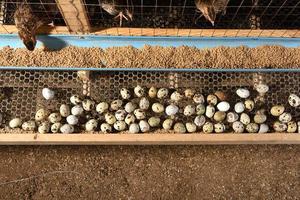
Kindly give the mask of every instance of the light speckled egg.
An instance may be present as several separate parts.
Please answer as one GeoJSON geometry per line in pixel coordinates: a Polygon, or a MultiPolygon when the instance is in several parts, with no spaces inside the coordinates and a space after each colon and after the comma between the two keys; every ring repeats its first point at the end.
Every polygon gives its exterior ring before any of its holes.
{"type": "Polygon", "coordinates": [[[187,132],[192,133],[196,132],[197,131],[197,127],[193,122],[189,122],[185,124],[187,132]]]}
{"type": "Polygon", "coordinates": [[[238,121],[239,117],[240,116],[236,113],[234,112],[231,112],[227,113],[226,121],[229,123],[232,123],[238,121]]]}
{"type": "Polygon", "coordinates": [[[115,117],[112,113],[106,113],[105,115],[105,119],[106,123],[110,124],[111,125],[115,123],[117,121],[115,117]]]}
{"type": "Polygon", "coordinates": [[[244,104],[242,103],[244,102],[239,102],[235,104],[234,108],[235,112],[239,114],[240,113],[244,112],[245,108],[244,104]]]}
{"type": "Polygon", "coordinates": [[[242,113],[240,117],[240,121],[245,125],[248,125],[251,121],[251,120],[248,114],[244,113],[242,113]]]}
{"type": "Polygon", "coordinates": [[[272,115],[277,117],[284,113],[285,109],[285,107],[281,105],[276,105],[272,107],[270,112],[271,114],[272,115]]]}
{"type": "Polygon", "coordinates": [[[74,105],[78,105],[82,103],[82,102],[81,98],[77,95],[74,95],[70,97],[70,102],[74,105]]]}
{"type": "Polygon", "coordinates": [[[254,117],[254,122],[258,124],[264,124],[262,123],[266,122],[267,118],[267,116],[263,114],[256,114],[254,117]]]}
{"type": "Polygon", "coordinates": [[[125,88],[122,88],[120,91],[120,92],[122,99],[125,99],[126,100],[130,99],[131,95],[129,90],[125,88]]]}
{"type": "Polygon", "coordinates": [[[136,109],[134,112],[134,116],[135,114],[136,119],[141,120],[146,118],[146,112],[141,109],[136,109]]]}
{"type": "Polygon", "coordinates": [[[91,131],[95,131],[97,129],[98,125],[98,121],[95,119],[91,119],[87,122],[86,122],[85,126],[85,130],[89,132],[91,131]]]}
{"type": "Polygon", "coordinates": [[[59,133],[60,129],[62,126],[62,124],[58,122],[59,123],[55,123],[51,125],[51,129],[50,127],[52,133],[59,133]]]}
{"type": "Polygon", "coordinates": [[[157,95],[157,89],[156,88],[152,86],[149,90],[148,93],[149,97],[151,98],[155,98],[157,95]]]}
{"type": "Polygon", "coordinates": [[[291,121],[287,123],[287,132],[290,133],[295,133],[297,131],[298,127],[297,128],[297,123],[293,121],[291,121]]]}
{"type": "Polygon", "coordinates": [[[168,89],[166,88],[160,88],[157,93],[157,98],[162,99],[167,98],[169,93],[168,89]]]}
{"type": "Polygon", "coordinates": [[[224,92],[220,91],[218,91],[214,93],[215,97],[216,95],[217,97],[220,101],[226,101],[227,100],[227,96],[224,92]]]}
{"type": "Polygon", "coordinates": [[[215,107],[211,105],[208,105],[206,108],[206,110],[205,114],[208,118],[212,118],[214,116],[215,112],[215,107]]]}
{"type": "Polygon", "coordinates": [[[136,118],[135,118],[134,114],[129,113],[129,115],[128,113],[126,117],[125,118],[125,123],[129,125],[135,122],[136,118]]]}
{"type": "Polygon", "coordinates": [[[198,104],[196,107],[196,113],[197,115],[201,115],[205,114],[206,108],[204,104],[198,104]]]}
{"type": "Polygon", "coordinates": [[[42,91],[42,95],[46,100],[50,100],[54,98],[55,96],[55,92],[52,90],[48,88],[43,88],[42,91]]]}
{"type": "Polygon", "coordinates": [[[177,114],[179,110],[179,109],[176,105],[172,104],[168,106],[167,106],[165,111],[168,116],[173,116],[177,114]]]}
{"type": "Polygon", "coordinates": [[[39,125],[38,130],[38,132],[41,134],[45,134],[50,132],[50,123],[48,122],[43,122],[39,125]]]}
{"type": "Polygon", "coordinates": [[[115,116],[116,120],[121,121],[125,120],[125,118],[127,114],[125,110],[119,110],[115,112],[115,116]]]}
{"type": "Polygon", "coordinates": [[[112,128],[110,124],[106,123],[102,123],[100,127],[101,131],[104,133],[111,133],[112,132],[112,128]]]}
{"type": "Polygon", "coordinates": [[[59,111],[60,109],[60,114],[62,117],[66,117],[70,115],[71,113],[69,105],[63,104],[61,105],[59,111]]]}
{"type": "Polygon", "coordinates": [[[186,89],[184,92],[186,98],[193,98],[193,97],[195,93],[195,91],[191,89],[186,89]]]}
{"type": "Polygon", "coordinates": [[[174,131],[177,133],[185,133],[187,131],[185,125],[182,123],[175,123],[174,127],[174,131]]]}
{"type": "Polygon", "coordinates": [[[93,110],[94,109],[95,103],[93,100],[89,99],[86,99],[82,101],[82,106],[85,111],[89,111],[88,112],[93,110]]]}
{"type": "Polygon", "coordinates": [[[162,104],[158,103],[154,103],[152,106],[152,111],[156,113],[163,113],[164,111],[164,106],[162,104]]]}
{"type": "Polygon", "coordinates": [[[250,112],[254,109],[255,105],[255,102],[253,100],[249,99],[247,99],[244,103],[246,110],[250,112]]]}
{"type": "Polygon", "coordinates": [[[163,129],[167,130],[171,130],[173,126],[174,121],[171,119],[168,119],[164,120],[162,127],[163,125],[163,129]]]}
{"type": "Polygon", "coordinates": [[[143,120],[142,119],[139,123],[140,131],[144,133],[149,131],[150,130],[150,126],[147,121],[143,120]]]}
{"type": "Polygon", "coordinates": [[[140,98],[141,97],[145,95],[145,91],[143,87],[139,85],[138,85],[134,88],[134,92],[136,96],[140,98]]]}
{"type": "Polygon", "coordinates": [[[299,107],[300,105],[300,97],[295,94],[290,94],[288,100],[289,104],[293,107],[299,107]]]}
{"type": "Polygon", "coordinates": [[[175,91],[171,94],[170,98],[172,101],[177,102],[181,101],[183,99],[183,95],[178,92],[179,91],[175,91]]]}
{"type": "Polygon", "coordinates": [[[255,123],[251,123],[247,125],[246,128],[247,132],[250,133],[257,133],[259,130],[259,125],[255,123]]]}
{"type": "Polygon", "coordinates": [[[18,128],[22,126],[22,120],[19,118],[16,118],[12,119],[9,123],[9,127],[12,128],[18,128]]]}
{"type": "Polygon", "coordinates": [[[65,124],[60,127],[60,132],[63,134],[70,134],[74,132],[74,127],[72,125],[68,124],[65,124]]]}
{"type": "Polygon", "coordinates": [[[158,127],[159,126],[161,121],[159,117],[152,117],[148,119],[148,123],[150,126],[151,127],[158,127]]]}
{"type": "Polygon", "coordinates": [[[233,129],[235,133],[243,133],[245,129],[244,124],[242,122],[238,121],[237,121],[233,123],[232,126],[233,129]]]}
{"type": "Polygon", "coordinates": [[[115,130],[120,131],[124,131],[125,130],[127,126],[125,122],[123,121],[116,121],[113,126],[115,130]]]}
{"type": "Polygon", "coordinates": [[[124,108],[127,113],[131,113],[135,111],[134,110],[138,107],[137,106],[136,104],[132,102],[127,102],[129,103],[126,103],[124,108]]]}
{"type": "Polygon", "coordinates": [[[51,113],[48,118],[49,122],[53,124],[61,121],[62,119],[61,115],[59,114],[61,113],[51,113]]]}
{"type": "Polygon", "coordinates": [[[144,110],[148,110],[149,106],[150,108],[150,103],[148,99],[146,97],[142,97],[139,102],[139,105],[140,109],[144,110]]]}
{"type": "Polygon", "coordinates": [[[108,111],[109,105],[109,104],[105,102],[103,102],[99,103],[96,107],[96,111],[100,114],[102,114],[108,111]]]}
{"type": "Polygon", "coordinates": [[[213,118],[216,122],[220,122],[224,120],[225,120],[226,116],[226,113],[221,111],[217,111],[214,115],[213,118]]]}
{"type": "Polygon", "coordinates": [[[22,125],[22,129],[25,131],[35,131],[37,126],[35,122],[36,121],[26,121],[28,122],[24,122],[22,125]]]}
{"type": "Polygon", "coordinates": [[[268,92],[269,90],[269,86],[265,84],[258,84],[254,86],[254,87],[259,94],[264,94],[268,92]]]}
{"type": "Polygon", "coordinates": [[[203,126],[203,132],[206,133],[212,133],[214,130],[214,124],[210,122],[206,122],[203,126]]]}
{"type": "Polygon", "coordinates": [[[205,102],[205,98],[202,94],[196,93],[193,98],[193,101],[197,104],[204,104],[205,102]]]}
{"type": "Polygon", "coordinates": [[[268,133],[269,131],[269,126],[266,124],[260,124],[259,130],[258,133],[268,133]]]}
{"type": "Polygon", "coordinates": [[[115,111],[120,109],[122,107],[123,103],[123,101],[118,99],[119,100],[115,100],[111,102],[110,108],[115,111]]]}
{"type": "Polygon", "coordinates": [[[201,115],[199,116],[197,116],[194,120],[194,124],[195,122],[196,126],[201,127],[205,124],[206,120],[205,116],[201,115]]]}
{"type": "Polygon", "coordinates": [[[196,113],[196,109],[194,105],[187,105],[186,107],[185,105],[184,111],[184,115],[187,116],[191,116],[195,114],[196,113]]]}
{"type": "Polygon", "coordinates": [[[68,124],[73,125],[77,125],[79,121],[78,117],[74,115],[71,115],[67,117],[66,120],[68,124]]]}
{"type": "Polygon", "coordinates": [[[44,120],[48,117],[49,113],[46,109],[40,109],[36,112],[35,116],[35,120],[38,121],[43,121],[44,120]]]}
{"type": "Polygon", "coordinates": [[[213,106],[217,105],[218,101],[218,99],[215,95],[211,94],[207,96],[207,102],[209,105],[213,105],[213,106]]]}
{"type": "Polygon", "coordinates": [[[81,105],[77,105],[71,108],[71,114],[77,116],[79,116],[83,114],[84,110],[81,105]]]}
{"type": "Polygon", "coordinates": [[[230,108],[230,104],[228,102],[224,101],[220,102],[217,106],[218,110],[223,112],[227,112],[230,108]]]}
{"type": "Polygon", "coordinates": [[[244,98],[245,99],[249,97],[250,95],[250,91],[248,89],[244,88],[240,88],[238,89],[237,89],[236,93],[240,98],[244,98]]]}
{"type": "Polygon", "coordinates": [[[280,133],[281,132],[285,132],[287,129],[287,125],[284,123],[277,121],[273,124],[273,128],[275,131],[280,133]]]}
{"type": "Polygon", "coordinates": [[[285,112],[279,116],[279,121],[284,122],[282,123],[287,123],[291,121],[292,119],[292,115],[290,113],[286,112],[285,112]]]}
{"type": "Polygon", "coordinates": [[[215,133],[224,133],[226,129],[225,125],[222,123],[218,123],[214,124],[214,129],[215,133]]]}
{"type": "Polygon", "coordinates": [[[130,124],[129,128],[129,132],[133,134],[139,133],[140,132],[140,128],[138,124],[134,123],[130,124]]]}

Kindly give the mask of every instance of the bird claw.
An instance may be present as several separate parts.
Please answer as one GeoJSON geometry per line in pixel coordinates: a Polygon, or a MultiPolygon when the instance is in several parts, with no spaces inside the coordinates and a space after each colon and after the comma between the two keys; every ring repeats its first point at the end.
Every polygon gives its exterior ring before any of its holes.
{"type": "Polygon", "coordinates": [[[120,18],[120,28],[122,26],[123,18],[127,21],[129,21],[129,18],[131,22],[132,20],[132,16],[128,14],[128,11],[126,11],[126,12],[128,16],[128,19],[127,16],[122,13],[124,12],[120,12],[116,17],[113,18],[115,19],[120,18]]]}

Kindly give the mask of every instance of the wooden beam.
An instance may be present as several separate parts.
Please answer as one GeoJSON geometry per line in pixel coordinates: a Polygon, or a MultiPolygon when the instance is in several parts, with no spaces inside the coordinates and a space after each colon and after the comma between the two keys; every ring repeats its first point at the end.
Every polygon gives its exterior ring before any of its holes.
{"type": "Polygon", "coordinates": [[[65,1],[67,0],[56,0],[57,5],[59,9],[70,32],[77,33],[86,33],[90,32],[90,25],[86,10],[84,5],[81,0],[65,1]]]}
{"type": "Polygon", "coordinates": [[[268,134],[0,134],[0,145],[190,145],[227,144],[300,144],[300,134],[291,134],[283,133],[281,134],[272,133],[268,134]]]}

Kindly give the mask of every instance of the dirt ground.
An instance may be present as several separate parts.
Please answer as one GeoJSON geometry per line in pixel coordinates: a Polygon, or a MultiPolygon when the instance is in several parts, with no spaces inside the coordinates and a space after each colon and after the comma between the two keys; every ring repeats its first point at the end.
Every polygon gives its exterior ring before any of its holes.
{"type": "Polygon", "coordinates": [[[0,181],[0,199],[141,199],[300,199],[300,146],[79,146],[33,146],[1,146],[0,151],[0,181]]]}

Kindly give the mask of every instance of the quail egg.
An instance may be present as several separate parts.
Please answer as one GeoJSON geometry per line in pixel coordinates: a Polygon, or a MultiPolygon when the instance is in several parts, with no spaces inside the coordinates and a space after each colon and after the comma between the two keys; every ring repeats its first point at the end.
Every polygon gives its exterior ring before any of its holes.
{"type": "Polygon", "coordinates": [[[134,88],[134,92],[136,96],[140,98],[141,97],[145,95],[145,92],[144,88],[139,85],[138,85],[134,88]]]}
{"type": "Polygon", "coordinates": [[[187,105],[184,109],[184,115],[187,116],[191,116],[195,114],[196,113],[196,109],[194,105],[187,105]]]}
{"type": "Polygon", "coordinates": [[[150,126],[147,121],[143,120],[142,119],[139,123],[140,131],[144,133],[149,131],[150,130],[150,126]]]}
{"type": "Polygon", "coordinates": [[[193,97],[195,93],[195,91],[191,89],[186,89],[184,92],[186,98],[193,98],[193,97]]]}
{"type": "Polygon", "coordinates": [[[129,128],[129,132],[133,134],[139,133],[140,132],[140,128],[138,124],[134,123],[130,124],[129,128]]]}
{"type": "Polygon", "coordinates": [[[265,84],[258,84],[254,86],[254,87],[259,94],[264,94],[268,92],[269,90],[269,86],[265,84]]]}
{"type": "Polygon", "coordinates": [[[72,115],[79,116],[83,114],[84,110],[81,105],[77,105],[73,107],[72,106],[71,113],[72,115]]]}
{"type": "Polygon", "coordinates": [[[194,119],[194,121],[195,125],[199,127],[201,127],[205,124],[206,120],[206,118],[202,115],[198,116],[194,119]]]}
{"type": "Polygon", "coordinates": [[[245,128],[243,123],[239,121],[237,121],[233,123],[232,126],[233,129],[235,133],[243,133],[245,128]]]}
{"type": "Polygon", "coordinates": [[[70,97],[70,101],[73,105],[77,105],[81,104],[82,100],[81,99],[78,95],[74,95],[70,97]]]}
{"type": "Polygon", "coordinates": [[[207,103],[214,106],[217,105],[218,101],[218,99],[215,95],[211,94],[207,96],[207,103]]]}
{"type": "Polygon", "coordinates": [[[56,93],[52,90],[48,88],[43,88],[42,92],[42,96],[47,100],[50,100],[54,98],[55,94],[56,93]]]}
{"type": "Polygon", "coordinates": [[[208,105],[206,108],[206,113],[205,114],[208,118],[212,118],[214,116],[215,112],[215,107],[211,105],[208,105]]]}
{"type": "Polygon", "coordinates": [[[177,133],[185,133],[186,132],[186,128],[184,124],[182,123],[175,123],[174,127],[174,131],[177,133]]]}
{"type": "Polygon", "coordinates": [[[50,132],[50,123],[48,122],[43,122],[39,125],[38,130],[38,132],[41,134],[45,134],[50,132]]]}
{"type": "Polygon", "coordinates": [[[106,113],[105,115],[105,119],[106,123],[107,123],[111,125],[113,124],[117,121],[114,115],[110,113],[106,113]]]}
{"type": "Polygon", "coordinates": [[[250,95],[250,91],[248,89],[244,88],[239,88],[238,90],[237,88],[236,94],[241,98],[245,99],[249,97],[250,95]]]}
{"type": "Polygon", "coordinates": [[[238,121],[239,117],[240,116],[236,113],[234,112],[230,112],[228,113],[227,114],[227,118],[226,119],[228,123],[232,123],[238,121]]]}
{"type": "Polygon", "coordinates": [[[86,99],[82,101],[82,106],[85,111],[92,111],[94,109],[95,103],[93,100],[90,99],[86,99]]]}
{"type": "Polygon", "coordinates": [[[134,114],[136,118],[136,119],[141,120],[146,118],[146,114],[145,111],[144,111],[141,109],[136,109],[134,112],[134,114]]]}
{"type": "Polygon", "coordinates": [[[98,121],[94,119],[90,119],[85,125],[85,130],[89,132],[91,131],[95,131],[97,129],[98,125],[98,121]]]}
{"type": "Polygon", "coordinates": [[[291,121],[292,119],[292,115],[289,113],[285,112],[279,116],[279,121],[281,121],[283,123],[287,123],[291,121]]]}
{"type": "Polygon", "coordinates": [[[154,103],[152,106],[152,111],[155,113],[163,113],[164,111],[164,106],[162,104],[158,103],[154,103]]]}
{"type": "Polygon", "coordinates": [[[22,125],[22,129],[25,131],[35,131],[36,127],[37,127],[35,121],[27,121],[26,123],[25,121],[22,125]]]}
{"type": "Polygon", "coordinates": [[[266,122],[267,118],[268,117],[264,114],[256,114],[254,117],[254,122],[258,124],[262,124],[266,122]]]}
{"type": "Polygon", "coordinates": [[[285,132],[287,129],[287,125],[284,123],[277,121],[273,124],[273,129],[277,132],[282,133],[280,132],[285,132]]]}
{"type": "Polygon", "coordinates": [[[197,127],[193,122],[189,122],[185,124],[187,132],[192,133],[196,132],[197,131],[197,127]]]}
{"type": "Polygon", "coordinates": [[[205,98],[202,94],[196,93],[193,98],[193,101],[197,104],[204,104],[205,102],[205,98]]]}
{"type": "Polygon", "coordinates": [[[300,97],[295,94],[290,94],[288,100],[289,104],[293,107],[299,107],[300,105],[300,97]]]}
{"type": "Polygon", "coordinates": [[[270,112],[271,114],[272,115],[276,117],[277,117],[284,113],[285,109],[285,107],[281,105],[277,105],[272,107],[270,112]]]}
{"type": "Polygon", "coordinates": [[[220,122],[224,120],[225,120],[226,116],[226,113],[221,111],[217,111],[214,115],[213,118],[216,122],[220,122]]]}
{"type": "Polygon", "coordinates": [[[248,125],[251,121],[249,115],[245,113],[242,113],[240,117],[240,121],[245,125],[248,125]]]}
{"type": "Polygon", "coordinates": [[[149,101],[146,97],[142,97],[140,100],[139,105],[140,109],[144,110],[148,110],[149,106],[150,106],[150,102],[149,101]]]}
{"type": "Polygon", "coordinates": [[[224,133],[226,129],[225,125],[222,123],[218,123],[214,124],[214,129],[215,133],[224,133]]]}
{"type": "Polygon", "coordinates": [[[111,133],[112,132],[112,128],[110,124],[106,123],[102,123],[100,127],[101,131],[104,133],[111,133]]]}
{"type": "Polygon", "coordinates": [[[127,113],[131,113],[135,111],[134,110],[138,107],[137,106],[136,104],[132,102],[128,102],[128,104],[127,102],[124,108],[127,113]]]}
{"type": "Polygon", "coordinates": [[[51,121],[49,122],[53,124],[61,121],[62,119],[61,115],[59,114],[61,113],[51,113],[48,118],[49,121],[51,121]]]}
{"type": "Polygon", "coordinates": [[[36,122],[37,121],[41,121],[45,120],[48,116],[49,112],[47,110],[43,109],[40,109],[36,112],[35,117],[36,122]]]}
{"type": "Polygon", "coordinates": [[[62,127],[62,124],[58,122],[59,123],[55,123],[51,125],[51,129],[50,127],[52,133],[58,133],[59,132],[61,127],[62,127]]]}
{"type": "Polygon", "coordinates": [[[259,130],[259,125],[255,123],[251,123],[247,125],[246,128],[247,132],[250,133],[257,133],[259,130]]]}
{"type": "Polygon", "coordinates": [[[22,120],[19,118],[16,118],[12,119],[9,123],[9,127],[12,128],[18,128],[22,126],[22,120]]]}
{"type": "Polygon", "coordinates": [[[295,133],[297,131],[298,127],[297,128],[297,123],[293,121],[291,121],[287,123],[287,132],[290,133],[295,133]]]}
{"type": "Polygon", "coordinates": [[[160,121],[161,121],[159,117],[152,117],[148,119],[148,123],[150,126],[151,127],[158,127],[160,125],[160,121]]]}
{"type": "Polygon", "coordinates": [[[115,112],[115,116],[116,120],[121,121],[125,120],[125,118],[127,114],[125,110],[119,110],[115,112]]]}
{"type": "Polygon", "coordinates": [[[72,115],[71,115],[67,117],[66,120],[68,124],[73,125],[77,125],[79,121],[80,120],[76,117],[78,116],[72,115]]]}
{"type": "Polygon", "coordinates": [[[218,91],[214,93],[215,97],[216,95],[217,97],[220,101],[226,101],[227,100],[227,96],[224,92],[220,91],[218,91]]]}
{"type": "Polygon", "coordinates": [[[253,100],[247,99],[244,103],[246,110],[250,112],[254,109],[255,105],[255,102],[253,100]]]}
{"type": "Polygon", "coordinates": [[[240,113],[244,112],[245,108],[244,104],[241,102],[239,102],[235,104],[234,108],[235,112],[239,114],[240,113]]]}
{"type": "Polygon", "coordinates": [[[115,130],[120,131],[124,131],[126,128],[126,123],[123,121],[116,121],[113,126],[115,130]]]}
{"type": "Polygon", "coordinates": [[[125,118],[125,123],[129,125],[135,122],[136,118],[135,118],[134,114],[129,113],[129,115],[128,113],[126,117],[125,118]]]}
{"type": "Polygon", "coordinates": [[[260,124],[259,130],[258,133],[268,133],[269,131],[269,126],[266,124],[260,124]]]}
{"type": "Polygon", "coordinates": [[[217,106],[218,110],[224,112],[225,112],[229,111],[230,107],[230,104],[228,102],[224,101],[220,102],[217,106]]]}
{"type": "Polygon", "coordinates": [[[120,109],[121,108],[123,104],[122,100],[115,100],[111,102],[110,108],[115,111],[120,109]]]}
{"type": "Polygon", "coordinates": [[[204,104],[198,104],[196,107],[196,113],[197,115],[201,115],[205,114],[206,109],[204,104]]]}
{"type": "Polygon", "coordinates": [[[99,103],[96,107],[96,111],[100,114],[102,114],[108,111],[109,107],[109,104],[105,102],[103,102],[99,103]]]}
{"type": "Polygon", "coordinates": [[[168,116],[173,116],[177,114],[179,110],[179,109],[176,105],[172,104],[166,107],[166,111],[165,111],[168,116]]]}
{"type": "Polygon", "coordinates": [[[155,98],[157,95],[157,89],[155,87],[151,87],[148,92],[149,97],[151,98],[155,98]]]}
{"type": "Polygon", "coordinates": [[[72,125],[68,124],[65,124],[60,127],[60,132],[63,134],[70,134],[74,132],[74,127],[72,125]]]}
{"type": "Polygon", "coordinates": [[[162,123],[163,129],[167,130],[171,130],[173,126],[173,120],[171,119],[166,119],[165,121],[164,119],[163,125],[162,123]]]}
{"type": "Polygon", "coordinates": [[[157,93],[157,98],[162,99],[167,98],[169,93],[168,89],[164,88],[160,88],[157,93]]]}
{"type": "Polygon", "coordinates": [[[183,95],[181,94],[177,91],[176,91],[171,94],[170,99],[175,102],[178,102],[182,100],[183,99],[183,95]]]}
{"type": "Polygon", "coordinates": [[[64,104],[63,103],[60,107],[60,114],[62,117],[66,117],[70,115],[71,114],[70,107],[68,105],[64,104]]]}
{"type": "Polygon", "coordinates": [[[130,99],[131,95],[129,90],[125,88],[122,88],[120,91],[121,97],[126,100],[130,99]]]}
{"type": "Polygon", "coordinates": [[[214,127],[213,123],[209,122],[206,122],[203,126],[203,132],[206,133],[213,133],[214,129],[214,127]]]}

